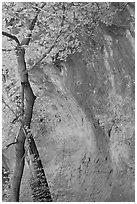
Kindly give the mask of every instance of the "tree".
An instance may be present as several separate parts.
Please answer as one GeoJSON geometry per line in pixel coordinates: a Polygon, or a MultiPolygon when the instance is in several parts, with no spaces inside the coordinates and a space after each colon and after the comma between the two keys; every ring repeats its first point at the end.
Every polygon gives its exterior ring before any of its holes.
{"type": "MultiPolygon", "coordinates": [[[[126,7],[127,3],[119,3],[115,4],[109,3],[94,3],[90,2],[86,3],[82,2],[70,2],[38,3],[32,2],[26,3],[17,3],[12,2],[10,3],[3,3],[3,39],[10,40],[5,44],[3,49],[4,53],[4,58],[15,46],[18,68],[18,72],[20,76],[21,88],[20,96],[17,100],[20,104],[18,113],[15,120],[20,122],[20,131],[15,141],[16,151],[16,164],[13,178],[11,191],[12,201],[19,201],[19,196],[20,184],[24,168],[25,148],[24,149],[25,140],[27,140],[29,153],[32,159],[34,178],[31,184],[32,192],[34,200],[51,201],[51,198],[48,186],[36,146],[30,130],[30,126],[33,110],[33,106],[36,98],[31,87],[28,77],[28,73],[38,65],[39,65],[41,61],[46,59],[46,62],[56,61],[65,60],[69,54],[76,52],[81,52],[84,46],[84,39],[90,37],[92,40],[92,49],[97,43],[100,49],[101,49],[104,44],[104,40],[101,35],[100,30],[101,26],[111,27],[117,17],[117,13],[122,11],[126,7]],[[36,194],[36,188],[41,185],[41,187],[36,194]],[[40,167],[40,178],[38,178],[39,173],[37,169],[40,167]],[[42,189],[46,190],[45,194],[42,189]]],[[[6,84],[6,79],[9,71],[3,70],[3,79],[6,84]]],[[[9,77],[15,79],[16,77],[12,75],[9,77]]]]}
{"type": "MultiPolygon", "coordinates": [[[[37,149],[32,135],[30,131],[30,125],[31,121],[34,102],[36,97],[34,95],[28,79],[28,73],[24,71],[26,71],[26,65],[24,57],[25,53],[24,45],[28,45],[30,40],[31,34],[31,33],[25,38],[24,37],[21,43],[20,43],[17,37],[14,36],[5,32],[2,32],[3,35],[12,39],[17,43],[16,52],[18,66],[18,70],[20,74],[21,88],[21,105],[20,114],[16,116],[18,117],[15,119],[20,118],[21,125],[20,130],[15,142],[16,144],[15,149],[16,147],[16,160],[13,178],[12,180],[11,197],[11,201],[19,201],[19,197],[20,185],[24,167],[24,159],[25,151],[24,146],[25,140],[26,138],[29,145],[29,151],[31,158],[33,166],[33,174],[31,183],[31,187],[34,200],[37,201],[52,201],[48,185],[40,158],[39,159],[39,154],[37,149]],[[25,101],[24,99],[25,96],[25,101]]],[[[35,17],[32,21],[29,28],[31,32],[34,27],[39,11],[38,11],[35,17]]],[[[43,8],[45,4],[43,4],[41,8],[43,8]]]]}

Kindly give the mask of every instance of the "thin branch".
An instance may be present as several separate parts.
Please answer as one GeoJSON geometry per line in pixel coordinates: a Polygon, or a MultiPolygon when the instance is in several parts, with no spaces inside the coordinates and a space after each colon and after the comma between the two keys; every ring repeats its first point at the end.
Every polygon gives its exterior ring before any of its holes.
{"type": "MultiPolygon", "coordinates": [[[[45,54],[43,54],[43,56],[38,60],[39,61],[35,63],[35,64],[29,71],[36,67],[51,51],[54,47],[59,37],[61,36],[62,31],[61,29],[56,39],[53,44],[45,54]]],[[[62,7],[63,14],[62,17],[61,26],[62,28],[65,20],[65,7],[63,2],[62,7]]]]}
{"type": "Polygon", "coordinates": [[[4,98],[2,98],[2,102],[6,105],[4,106],[7,106],[12,113],[17,117],[16,113],[15,113],[11,107],[5,102],[4,98]]]}
{"type": "Polygon", "coordinates": [[[16,13],[15,14],[7,12],[9,15],[23,22],[24,24],[25,22],[25,20],[24,20],[19,17],[18,17],[16,13]]]}
{"type": "Polygon", "coordinates": [[[47,15],[47,11],[46,11],[43,9],[36,6],[31,5],[33,6],[32,7],[41,11],[46,13],[47,15]]]}
{"type": "Polygon", "coordinates": [[[129,3],[127,1],[127,3],[125,3],[124,7],[123,5],[122,11],[124,11],[129,3]]]}
{"type": "Polygon", "coordinates": [[[2,35],[10,38],[11,39],[13,39],[19,46],[20,44],[20,43],[17,37],[6,32],[2,31],[2,35]]]}
{"type": "Polygon", "coordinates": [[[42,57],[37,61],[39,62],[36,62],[34,66],[28,71],[30,71],[34,68],[47,56],[51,51],[54,47],[57,41],[60,36],[61,35],[58,35],[55,41],[54,42],[54,43],[49,49],[46,53],[44,53],[42,57]]]}
{"type": "MultiPolygon", "coordinates": [[[[37,61],[39,62],[36,62],[32,68],[28,70],[26,70],[26,73],[29,72],[34,68],[47,56],[52,50],[54,48],[57,41],[60,36],[61,36],[62,30],[61,30],[59,34],[53,44],[46,53],[44,53],[42,57],[37,61]]],[[[70,34],[70,33],[66,36],[67,38],[70,34]]],[[[73,32],[75,29],[72,30],[72,31],[73,32]]],[[[69,27],[68,26],[68,28],[69,28],[69,27]]]]}
{"type": "Polygon", "coordinates": [[[88,3],[87,1],[86,4],[82,6],[80,7],[82,8],[86,8],[84,7],[90,6],[94,3],[92,2],[88,3]]]}
{"type": "Polygon", "coordinates": [[[2,51],[7,52],[13,51],[13,49],[8,49],[2,48],[2,51]]]}
{"type": "MultiPolygon", "coordinates": [[[[22,113],[18,115],[14,112],[12,108],[7,104],[3,98],[2,97],[2,101],[5,105],[6,106],[7,106],[10,111],[17,117],[15,118],[11,121],[12,124],[16,124],[15,123],[19,118],[19,117],[23,116],[23,113],[22,113]]],[[[21,122],[21,120],[17,121],[20,122],[21,122]]]]}
{"type": "MultiPolygon", "coordinates": [[[[20,114],[15,118],[13,120],[11,123],[14,124],[15,124],[15,123],[19,118],[20,117],[24,115],[22,113],[20,114]]],[[[19,121],[18,120],[18,122],[19,122],[19,121]]]]}
{"type": "Polygon", "coordinates": [[[3,150],[7,149],[12,145],[17,143],[17,141],[13,142],[9,144],[4,147],[3,146],[3,150]]]}

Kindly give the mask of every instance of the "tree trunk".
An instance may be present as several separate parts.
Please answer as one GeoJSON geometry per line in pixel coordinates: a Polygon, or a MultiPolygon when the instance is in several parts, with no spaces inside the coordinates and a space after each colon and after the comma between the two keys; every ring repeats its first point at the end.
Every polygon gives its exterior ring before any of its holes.
{"type": "MultiPolygon", "coordinates": [[[[23,74],[26,70],[26,65],[24,55],[25,57],[25,50],[22,46],[18,45],[16,49],[17,60],[18,64],[18,70],[20,74],[22,90],[23,93],[22,93],[25,97],[25,104],[24,113],[22,121],[22,124],[17,138],[17,142],[15,147],[16,157],[14,172],[13,174],[11,188],[11,201],[14,202],[19,202],[19,198],[20,186],[24,168],[25,151],[24,146],[25,141],[27,133],[25,134],[26,130],[24,133],[24,127],[28,127],[30,130],[30,126],[33,110],[33,106],[36,98],[33,92],[28,79],[28,73],[23,74]]],[[[35,176],[32,180],[31,185],[32,194],[34,198],[35,201],[52,201],[47,181],[44,172],[42,164],[33,138],[31,134],[31,137],[29,137],[29,150],[34,159],[32,160],[33,168],[35,172],[35,176]]]]}
{"type": "Polygon", "coordinates": [[[30,150],[29,148],[30,157],[31,159],[29,163],[30,167],[30,168],[33,173],[30,183],[31,188],[32,192],[33,200],[39,202],[50,202],[52,201],[49,189],[48,183],[46,179],[46,178],[42,164],[41,160],[40,159],[38,151],[36,147],[36,145],[32,136],[31,134],[29,138],[29,142],[30,150]]]}

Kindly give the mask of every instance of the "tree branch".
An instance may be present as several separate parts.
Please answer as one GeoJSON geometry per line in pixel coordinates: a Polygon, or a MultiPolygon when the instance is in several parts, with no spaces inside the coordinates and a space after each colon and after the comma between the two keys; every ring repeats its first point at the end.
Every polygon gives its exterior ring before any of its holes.
{"type": "Polygon", "coordinates": [[[12,113],[17,117],[16,113],[14,111],[6,102],[2,96],[2,101],[5,105],[6,106],[7,106],[12,113]]]}
{"type": "Polygon", "coordinates": [[[8,14],[16,19],[20,20],[22,23],[25,23],[25,20],[24,20],[19,17],[18,17],[16,13],[15,14],[8,12],[7,11],[8,14]]]}
{"type": "MultiPolygon", "coordinates": [[[[51,51],[54,47],[57,41],[60,36],[60,34],[59,34],[56,39],[54,43],[49,49],[46,53],[44,53],[42,57],[37,61],[39,62],[36,62],[32,68],[28,70],[24,70],[26,71],[26,73],[29,72],[39,64],[51,51]]],[[[25,73],[25,72],[24,71],[23,75],[25,73]]]]}
{"type": "Polygon", "coordinates": [[[31,5],[33,6],[32,7],[36,9],[46,13],[47,15],[47,11],[46,11],[43,9],[36,6],[31,5]]]}
{"type": "MultiPolygon", "coordinates": [[[[62,34],[62,30],[61,30],[53,44],[46,53],[44,53],[42,57],[37,61],[39,62],[36,62],[32,68],[28,70],[24,70],[26,71],[22,74],[24,74],[29,72],[39,64],[51,51],[54,47],[58,39],[61,35],[62,34]]],[[[70,33],[66,36],[67,38],[70,34],[70,33]]],[[[70,27],[69,25],[68,29],[68,31],[70,27]]],[[[72,31],[72,33],[74,29],[75,30],[74,28],[72,31]]]]}
{"type": "MultiPolygon", "coordinates": [[[[11,122],[12,124],[16,124],[15,123],[19,118],[19,117],[23,116],[23,113],[22,113],[18,115],[16,114],[12,108],[8,105],[4,99],[3,97],[2,100],[3,104],[4,103],[6,107],[8,107],[9,110],[13,113],[15,117],[11,122]]],[[[20,120],[17,122],[22,122],[20,120]]]]}
{"type": "Polygon", "coordinates": [[[36,10],[38,10],[36,15],[32,21],[29,27],[29,31],[30,29],[31,33],[29,33],[27,37],[26,37],[22,40],[21,45],[28,45],[31,39],[32,33],[33,30],[37,20],[38,14],[39,14],[41,10],[39,10],[42,9],[46,4],[47,3],[43,3],[41,7],[39,8],[41,9],[36,8],[38,9],[36,10]]]}
{"type": "Polygon", "coordinates": [[[7,149],[12,145],[17,143],[17,141],[16,141],[14,142],[13,142],[7,145],[3,148],[3,150],[7,149]]]}
{"type": "MultiPolygon", "coordinates": [[[[53,44],[45,54],[43,54],[43,56],[38,60],[39,61],[35,63],[35,64],[29,71],[36,67],[45,57],[49,54],[54,47],[59,37],[61,36],[62,30],[61,30],[58,35],[56,39],[53,44]]],[[[62,17],[61,26],[62,28],[64,23],[65,17],[65,7],[63,2],[62,7],[63,14],[62,17]]]]}
{"type": "Polygon", "coordinates": [[[6,32],[2,31],[2,35],[10,38],[11,39],[13,39],[19,46],[20,44],[20,43],[17,37],[6,32]]]}
{"type": "Polygon", "coordinates": [[[13,49],[8,49],[2,48],[2,51],[7,52],[13,51],[13,49]]]}
{"type": "Polygon", "coordinates": [[[59,38],[60,34],[56,39],[54,43],[49,49],[46,53],[44,53],[42,57],[38,60],[39,61],[35,63],[35,64],[29,71],[36,67],[45,57],[49,54],[54,47],[56,43],[58,38],[59,38]]]}

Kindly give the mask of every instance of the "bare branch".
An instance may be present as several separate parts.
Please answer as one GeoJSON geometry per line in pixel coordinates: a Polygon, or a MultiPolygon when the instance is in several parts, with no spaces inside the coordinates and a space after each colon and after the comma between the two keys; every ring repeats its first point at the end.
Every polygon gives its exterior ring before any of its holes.
{"type": "MultiPolygon", "coordinates": [[[[22,113],[20,114],[15,118],[14,117],[13,121],[10,123],[15,124],[16,122],[19,118],[20,117],[24,115],[22,113]]],[[[18,122],[19,122],[19,121],[18,120],[18,122]]]]}
{"type": "Polygon", "coordinates": [[[36,62],[34,66],[28,71],[30,71],[38,65],[47,55],[51,52],[55,45],[57,41],[60,36],[61,35],[58,35],[54,43],[49,49],[46,53],[44,53],[42,57],[37,61],[39,62],[36,62]]]}
{"type": "Polygon", "coordinates": [[[88,6],[89,8],[93,3],[92,2],[88,3],[89,2],[85,2],[87,3],[80,7],[83,8],[84,8],[88,6]]]}
{"type": "MultiPolygon", "coordinates": [[[[32,33],[33,30],[37,20],[38,15],[40,12],[40,10],[36,9],[38,10],[36,15],[32,21],[29,27],[29,31],[30,29],[31,33],[29,33],[27,37],[26,37],[22,40],[21,45],[28,45],[31,39],[32,33]]],[[[42,9],[46,4],[47,3],[43,3],[43,4],[40,9],[42,9]]]]}
{"type": "Polygon", "coordinates": [[[39,62],[35,62],[37,63],[31,68],[31,70],[39,64],[51,51],[54,47],[57,40],[56,38],[56,40],[52,46],[51,46],[47,52],[43,54],[43,56],[37,61],[39,62]]]}
{"type": "Polygon", "coordinates": [[[13,142],[9,144],[4,147],[3,146],[3,150],[7,149],[12,145],[17,143],[17,141],[13,142]]]}
{"type": "MultiPolygon", "coordinates": [[[[42,61],[52,50],[57,42],[58,38],[60,37],[63,32],[62,30],[61,30],[56,39],[54,42],[54,43],[44,55],[43,53],[43,56],[37,61],[39,62],[35,62],[37,63],[29,70],[28,69],[28,73],[30,71],[42,61]]],[[[70,31],[73,32],[78,26],[75,27],[75,28],[70,31]]],[[[68,33],[68,35],[64,38],[66,38],[72,33],[68,33]]],[[[70,25],[67,29],[68,31],[70,29],[70,25]]]]}
{"type": "Polygon", "coordinates": [[[125,3],[124,7],[123,5],[122,11],[124,11],[129,3],[127,1],[127,3],[125,3]]]}
{"type": "Polygon", "coordinates": [[[5,105],[6,106],[7,106],[12,113],[17,117],[16,113],[14,111],[6,102],[2,96],[2,101],[5,105]]]}
{"type": "Polygon", "coordinates": [[[13,39],[19,46],[20,44],[20,43],[17,37],[6,32],[2,31],[2,35],[10,38],[11,39],[13,39]]]}
{"type": "Polygon", "coordinates": [[[2,51],[7,52],[13,51],[13,49],[8,49],[2,48],[2,51]]]}
{"type": "Polygon", "coordinates": [[[25,22],[25,20],[24,20],[19,17],[18,17],[16,13],[15,14],[8,12],[7,12],[9,15],[23,22],[24,24],[25,22]]]}
{"type": "Polygon", "coordinates": [[[36,6],[31,5],[33,6],[32,7],[41,11],[46,13],[47,15],[47,11],[46,11],[43,9],[36,6]]]}
{"type": "Polygon", "coordinates": [[[11,120],[12,125],[13,123],[14,125],[16,121],[20,122],[22,125],[22,121],[20,120],[17,119],[20,119],[18,118],[24,115],[22,114],[24,113],[22,113],[18,115],[16,114],[12,108],[8,105],[4,99],[3,97],[2,100],[3,104],[4,103],[7,108],[8,106],[8,108],[14,115],[15,117],[12,122],[11,120]]]}
{"type": "MultiPolygon", "coordinates": [[[[38,61],[37,63],[36,61],[36,63],[29,71],[36,67],[47,55],[51,52],[55,45],[59,37],[61,36],[62,31],[61,29],[56,39],[53,44],[45,54],[43,54],[43,55],[38,61]]],[[[65,20],[65,7],[63,2],[62,7],[63,14],[62,17],[61,26],[62,28],[65,20]]]]}

